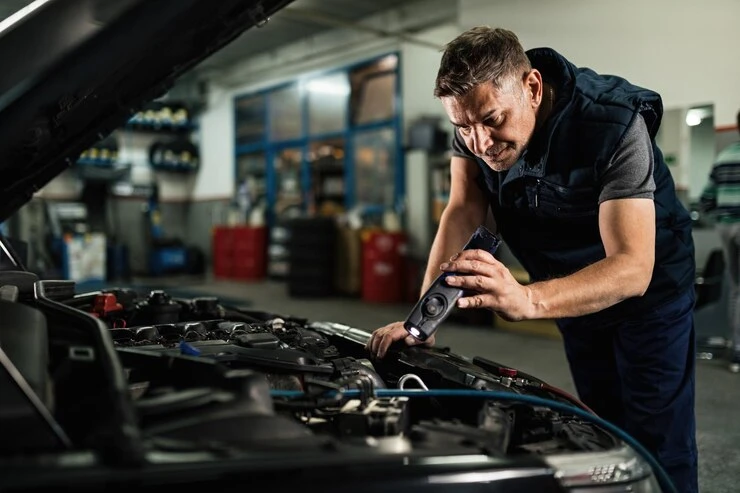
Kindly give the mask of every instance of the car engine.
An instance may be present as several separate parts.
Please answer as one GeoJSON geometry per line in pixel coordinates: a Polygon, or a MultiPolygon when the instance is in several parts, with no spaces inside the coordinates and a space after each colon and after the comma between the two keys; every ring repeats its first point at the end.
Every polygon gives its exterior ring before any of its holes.
{"type": "Polygon", "coordinates": [[[0,336],[14,330],[18,345],[5,344],[0,353],[0,367],[7,366],[6,353],[26,379],[10,374],[29,399],[3,422],[20,440],[9,440],[0,445],[0,458],[3,453],[95,450],[99,460],[112,465],[170,464],[184,460],[211,461],[234,460],[274,453],[280,457],[302,454],[327,466],[331,460],[400,460],[404,461],[477,457],[528,464],[533,461],[556,475],[562,487],[623,484],[644,487],[633,491],[657,491],[650,465],[616,434],[589,418],[588,410],[579,400],[531,375],[480,357],[468,359],[443,348],[397,346],[381,359],[370,359],[366,346],[370,333],[331,321],[318,321],[227,305],[215,297],[177,298],[160,289],[144,293],[122,288],[76,294],[73,281],[33,281],[20,276],[12,282],[21,287],[0,301],[0,336]],[[2,318],[12,319],[6,328],[2,318]]]}
{"type": "MultiPolygon", "coordinates": [[[[412,400],[405,397],[373,397],[374,389],[452,387],[532,393],[553,398],[564,399],[532,376],[520,375],[516,370],[485,361],[470,362],[442,350],[399,348],[394,356],[375,361],[369,360],[358,331],[333,323],[310,323],[306,320],[249,310],[223,307],[217,298],[174,299],[161,289],[142,296],[130,290],[118,289],[87,296],[81,308],[102,320],[108,327],[129,378],[128,383],[144,428],[155,435],[188,439],[190,434],[199,435],[209,419],[206,409],[217,409],[220,397],[198,384],[193,374],[178,376],[169,382],[158,373],[139,365],[142,353],[159,356],[161,360],[207,360],[234,371],[248,370],[265,379],[270,391],[295,391],[310,396],[297,400],[272,399],[278,420],[262,420],[255,429],[244,429],[244,438],[227,427],[209,435],[210,439],[238,445],[242,441],[252,442],[261,435],[271,441],[278,437],[330,436],[334,438],[405,437],[413,448],[441,447],[467,449],[497,454],[540,453],[610,449],[619,445],[611,435],[576,417],[565,416],[551,410],[515,403],[497,404],[481,401],[446,402],[442,399],[412,400]],[[352,389],[361,391],[357,398],[345,402],[323,394],[352,389]],[[200,417],[194,421],[177,416],[179,412],[200,417]],[[192,385],[182,381],[193,377],[192,385]]],[[[254,411],[270,414],[269,398],[260,403],[254,411]]]]}

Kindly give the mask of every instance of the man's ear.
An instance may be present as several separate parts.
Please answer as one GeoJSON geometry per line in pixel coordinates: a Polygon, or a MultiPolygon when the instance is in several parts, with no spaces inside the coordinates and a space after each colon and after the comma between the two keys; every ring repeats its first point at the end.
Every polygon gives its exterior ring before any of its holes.
{"type": "Polygon", "coordinates": [[[526,98],[531,106],[536,107],[541,103],[543,93],[543,81],[541,73],[536,69],[531,69],[523,75],[523,84],[526,98]]]}

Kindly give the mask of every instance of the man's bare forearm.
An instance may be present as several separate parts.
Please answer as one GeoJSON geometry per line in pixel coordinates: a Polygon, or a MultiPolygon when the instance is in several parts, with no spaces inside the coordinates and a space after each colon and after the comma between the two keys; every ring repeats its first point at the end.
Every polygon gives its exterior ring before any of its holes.
{"type": "Polygon", "coordinates": [[[460,251],[475,230],[485,218],[477,214],[471,214],[470,208],[458,207],[449,207],[443,212],[440,222],[439,228],[431,248],[420,295],[423,295],[432,283],[441,273],[439,266],[444,262],[448,261],[451,256],[460,251]]]}
{"type": "Polygon", "coordinates": [[[609,257],[589,266],[567,277],[534,283],[529,286],[533,310],[529,317],[534,319],[549,318],[576,317],[600,311],[630,297],[641,296],[645,291],[650,280],[651,269],[625,254],[620,254],[609,257]]]}

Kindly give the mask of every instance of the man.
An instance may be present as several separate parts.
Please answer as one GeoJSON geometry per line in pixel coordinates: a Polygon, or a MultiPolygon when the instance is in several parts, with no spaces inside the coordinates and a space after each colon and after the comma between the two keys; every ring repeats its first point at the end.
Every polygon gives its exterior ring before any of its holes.
{"type": "MultiPolygon", "coordinates": [[[[681,491],[697,491],[697,455],[695,439],[693,289],[695,270],[690,216],[676,197],[674,183],[654,139],[662,116],[661,96],[614,76],[599,75],[588,69],[577,68],[553,49],[523,50],[516,35],[506,30],[480,27],[466,31],[445,47],[434,90],[456,129],[451,162],[451,194],[432,247],[422,293],[443,270],[460,274],[448,278],[448,283],[474,292],[458,301],[458,308],[489,308],[508,320],[555,319],[562,334],[573,378],[581,399],[599,415],[624,428],[655,454],[681,491]],[[504,265],[482,250],[457,252],[485,217],[490,206],[498,233],[531,276],[532,284],[520,285],[504,265]]],[[[367,346],[376,357],[383,357],[393,341],[417,344],[398,321],[376,330],[367,346]]]]}
{"type": "MultiPolygon", "coordinates": [[[[729,369],[735,373],[740,372],[740,140],[724,148],[718,155],[709,177],[709,181],[701,196],[701,203],[702,209],[710,213],[716,219],[716,226],[722,243],[724,256],[729,272],[729,290],[728,315],[732,341],[729,369]]],[[[738,130],[740,130],[740,110],[737,115],[738,130]]]]}

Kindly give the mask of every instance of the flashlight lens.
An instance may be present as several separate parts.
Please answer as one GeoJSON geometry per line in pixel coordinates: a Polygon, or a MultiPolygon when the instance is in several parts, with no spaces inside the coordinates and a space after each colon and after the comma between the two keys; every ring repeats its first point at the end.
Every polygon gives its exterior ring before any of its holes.
{"type": "Polygon", "coordinates": [[[417,337],[419,337],[421,334],[419,330],[415,327],[411,327],[410,329],[409,327],[409,332],[412,336],[417,337]]]}

